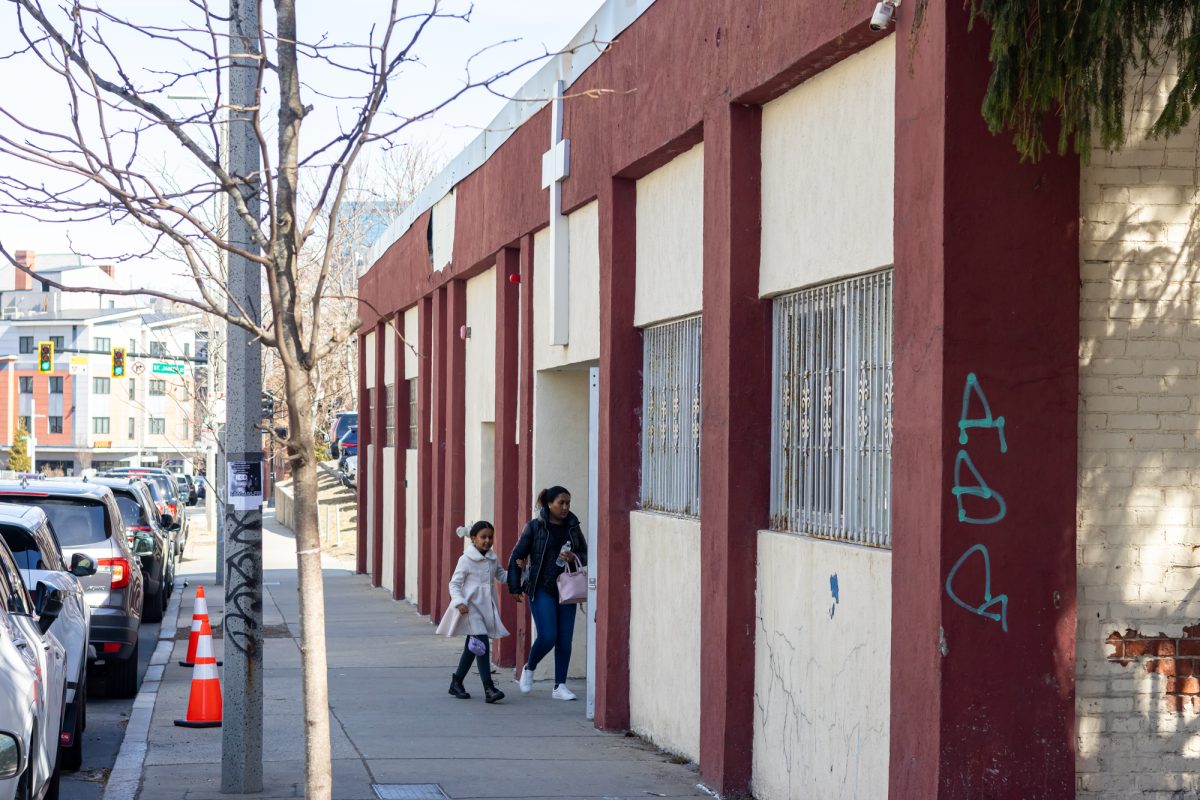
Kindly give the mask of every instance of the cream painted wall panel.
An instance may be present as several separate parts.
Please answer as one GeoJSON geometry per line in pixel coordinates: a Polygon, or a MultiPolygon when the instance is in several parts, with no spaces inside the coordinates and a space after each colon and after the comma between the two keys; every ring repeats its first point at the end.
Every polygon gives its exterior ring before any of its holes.
{"type": "MultiPolygon", "coordinates": [[[[588,374],[586,370],[539,371],[535,376],[533,462],[534,493],[553,485],[565,486],[571,494],[572,510],[586,529],[590,522],[587,518],[588,498],[588,415],[589,393],[588,374]]],[[[569,675],[576,678],[586,675],[586,616],[582,609],[577,613],[569,675]]],[[[538,674],[543,678],[552,678],[553,654],[539,667],[538,674]]]]}
{"type": "Polygon", "coordinates": [[[418,358],[415,352],[418,346],[419,332],[419,308],[415,306],[403,312],[403,333],[406,343],[401,345],[404,349],[404,379],[416,378],[418,374],[418,358]]]}
{"type": "Polygon", "coordinates": [[[456,192],[452,190],[434,205],[432,210],[433,242],[432,266],[435,271],[441,271],[452,262],[455,230],[456,206],[456,192]]]}
{"type": "Polygon", "coordinates": [[[889,682],[891,606],[891,551],[829,543],[791,534],[759,532],[755,645],[755,704],[752,790],[759,800],[785,800],[802,797],[835,797],[847,800],[873,800],[887,796],[889,753],[889,682]]]}
{"type": "Polygon", "coordinates": [[[494,483],[494,458],[493,439],[485,428],[495,421],[495,367],[496,273],[494,267],[466,282],[466,319],[472,333],[465,343],[465,417],[464,518],[463,523],[489,517],[494,500],[490,490],[494,483]]]}
{"type": "Polygon", "coordinates": [[[892,36],[828,69],[763,107],[762,123],[762,207],[760,293],[765,296],[884,266],[893,262],[894,98],[896,36],[892,36]]]}
{"type": "Polygon", "coordinates": [[[637,199],[636,284],[634,323],[639,327],[700,312],[702,307],[703,243],[703,146],[702,142],[636,182],[637,199]]]}
{"type": "Polygon", "coordinates": [[[599,252],[598,203],[594,201],[568,215],[570,250],[569,303],[569,344],[565,346],[550,345],[551,255],[548,227],[535,234],[534,251],[534,339],[535,369],[539,370],[599,360],[599,252]]]}
{"type": "Polygon", "coordinates": [[[373,452],[375,448],[371,446],[360,447],[359,480],[367,480],[367,504],[365,525],[366,539],[366,561],[368,573],[373,563],[374,541],[374,515],[373,510],[378,499],[378,492],[370,478],[373,473],[371,467],[373,452]]]}
{"type": "Polygon", "coordinates": [[[385,334],[384,339],[385,345],[384,368],[384,385],[392,385],[395,381],[395,355],[396,347],[398,343],[396,333],[392,324],[390,322],[385,328],[385,334]]]}
{"type": "Polygon", "coordinates": [[[406,473],[409,477],[406,492],[405,563],[405,598],[414,605],[417,601],[418,579],[418,539],[419,535],[417,513],[417,450],[410,449],[406,451],[406,473]]]}
{"type": "Polygon", "coordinates": [[[379,577],[382,586],[390,591],[394,588],[395,518],[395,452],[393,447],[383,447],[382,482],[384,489],[381,493],[383,503],[382,522],[381,573],[379,577]]]}
{"type": "Polygon", "coordinates": [[[375,358],[376,336],[375,332],[371,332],[366,335],[364,342],[365,356],[365,376],[366,386],[369,390],[376,385],[375,366],[375,358]]]}
{"type": "Polygon", "coordinates": [[[662,748],[698,761],[699,755],[700,693],[700,525],[697,520],[660,514],[633,512],[630,516],[631,573],[630,640],[630,728],[662,748]]]}

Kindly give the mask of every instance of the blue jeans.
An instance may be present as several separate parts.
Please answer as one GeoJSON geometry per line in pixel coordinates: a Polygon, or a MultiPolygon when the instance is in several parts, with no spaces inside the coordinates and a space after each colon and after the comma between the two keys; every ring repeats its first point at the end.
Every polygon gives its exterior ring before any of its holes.
{"type": "Polygon", "coordinates": [[[540,661],[553,649],[555,650],[555,685],[565,683],[571,657],[576,608],[574,604],[560,605],[557,598],[545,590],[538,589],[530,601],[531,609],[536,628],[537,636],[531,648],[527,663],[528,669],[535,669],[540,661]]]}

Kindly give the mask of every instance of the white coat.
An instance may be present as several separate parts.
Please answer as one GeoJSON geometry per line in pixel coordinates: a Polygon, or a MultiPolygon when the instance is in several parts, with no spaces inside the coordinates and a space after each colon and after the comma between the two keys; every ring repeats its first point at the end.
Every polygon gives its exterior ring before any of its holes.
{"type": "Polygon", "coordinates": [[[496,554],[490,550],[485,554],[481,554],[472,543],[468,543],[457,564],[449,584],[451,602],[435,631],[439,634],[450,636],[471,634],[499,638],[510,634],[501,621],[494,581],[505,582],[508,572],[500,566],[496,554]],[[466,604],[469,612],[463,616],[458,609],[459,604],[466,604]]]}

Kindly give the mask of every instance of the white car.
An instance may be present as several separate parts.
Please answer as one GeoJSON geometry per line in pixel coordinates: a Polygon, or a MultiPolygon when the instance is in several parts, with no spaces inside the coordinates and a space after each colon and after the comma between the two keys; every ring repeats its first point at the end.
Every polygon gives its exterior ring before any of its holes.
{"type": "Polygon", "coordinates": [[[86,718],[85,711],[91,613],[80,578],[95,574],[98,565],[82,552],[73,554],[70,566],[65,563],[60,547],[49,527],[45,513],[38,507],[0,504],[0,538],[8,547],[20,572],[25,587],[33,593],[40,581],[59,591],[63,608],[48,630],[66,647],[67,690],[66,703],[59,743],[61,765],[64,770],[78,770],[82,761],[82,733],[86,718]]]}
{"type": "Polygon", "coordinates": [[[15,562],[6,546],[0,545],[0,799],[57,800],[59,777],[58,744],[66,693],[66,649],[48,629],[61,609],[60,593],[43,583],[39,583],[36,602],[26,590],[15,562]]]}

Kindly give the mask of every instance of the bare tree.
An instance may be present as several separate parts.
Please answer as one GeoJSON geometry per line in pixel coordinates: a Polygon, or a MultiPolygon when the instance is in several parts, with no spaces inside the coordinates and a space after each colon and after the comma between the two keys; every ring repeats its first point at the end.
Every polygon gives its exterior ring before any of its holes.
{"type": "MultiPolygon", "coordinates": [[[[0,73],[12,87],[34,68],[57,78],[64,102],[0,107],[0,151],[13,168],[0,177],[0,213],[21,214],[35,221],[134,223],[151,234],[147,247],[119,256],[132,261],[171,246],[183,261],[192,286],[189,294],[155,288],[153,278],[124,294],[157,297],[187,305],[251,332],[277,357],[287,409],[287,454],[295,481],[306,743],[306,796],[318,800],[331,797],[331,778],[323,610],[314,454],[319,416],[318,387],[323,363],[343,353],[361,324],[355,313],[343,313],[331,300],[355,306],[354,275],[341,274],[338,264],[355,165],[374,147],[394,146],[407,128],[474,90],[496,91],[497,82],[529,61],[497,73],[473,76],[470,61],[457,88],[427,107],[414,109],[403,93],[403,81],[417,62],[421,36],[433,25],[470,19],[470,8],[449,9],[446,0],[426,0],[425,11],[415,12],[393,0],[357,41],[339,42],[323,35],[303,42],[295,0],[275,0],[272,15],[258,10],[257,105],[232,108],[223,97],[232,56],[244,61],[246,53],[230,53],[229,16],[210,8],[207,0],[140,6],[138,20],[77,2],[57,4],[33,0],[7,0],[21,45],[0,56],[0,73]],[[225,165],[225,127],[231,113],[250,117],[263,166],[259,175],[241,181],[225,165]],[[267,294],[259,324],[256,309],[239,307],[225,282],[222,259],[233,253],[262,268],[267,294]],[[218,199],[251,229],[251,246],[238,247],[210,217],[218,199]],[[198,84],[207,98],[192,115],[179,112],[172,93],[193,91],[198,84]],[[257,195],[261,217],[252,213],[245,195],[257,195]],[[301,135],[316,128],[315,144],[301,135]],[[172,180],[161,180],[165,163],[172,180]]],[[[17,267],[11,243],[0,241],[0,253],[17,267]]]]}

